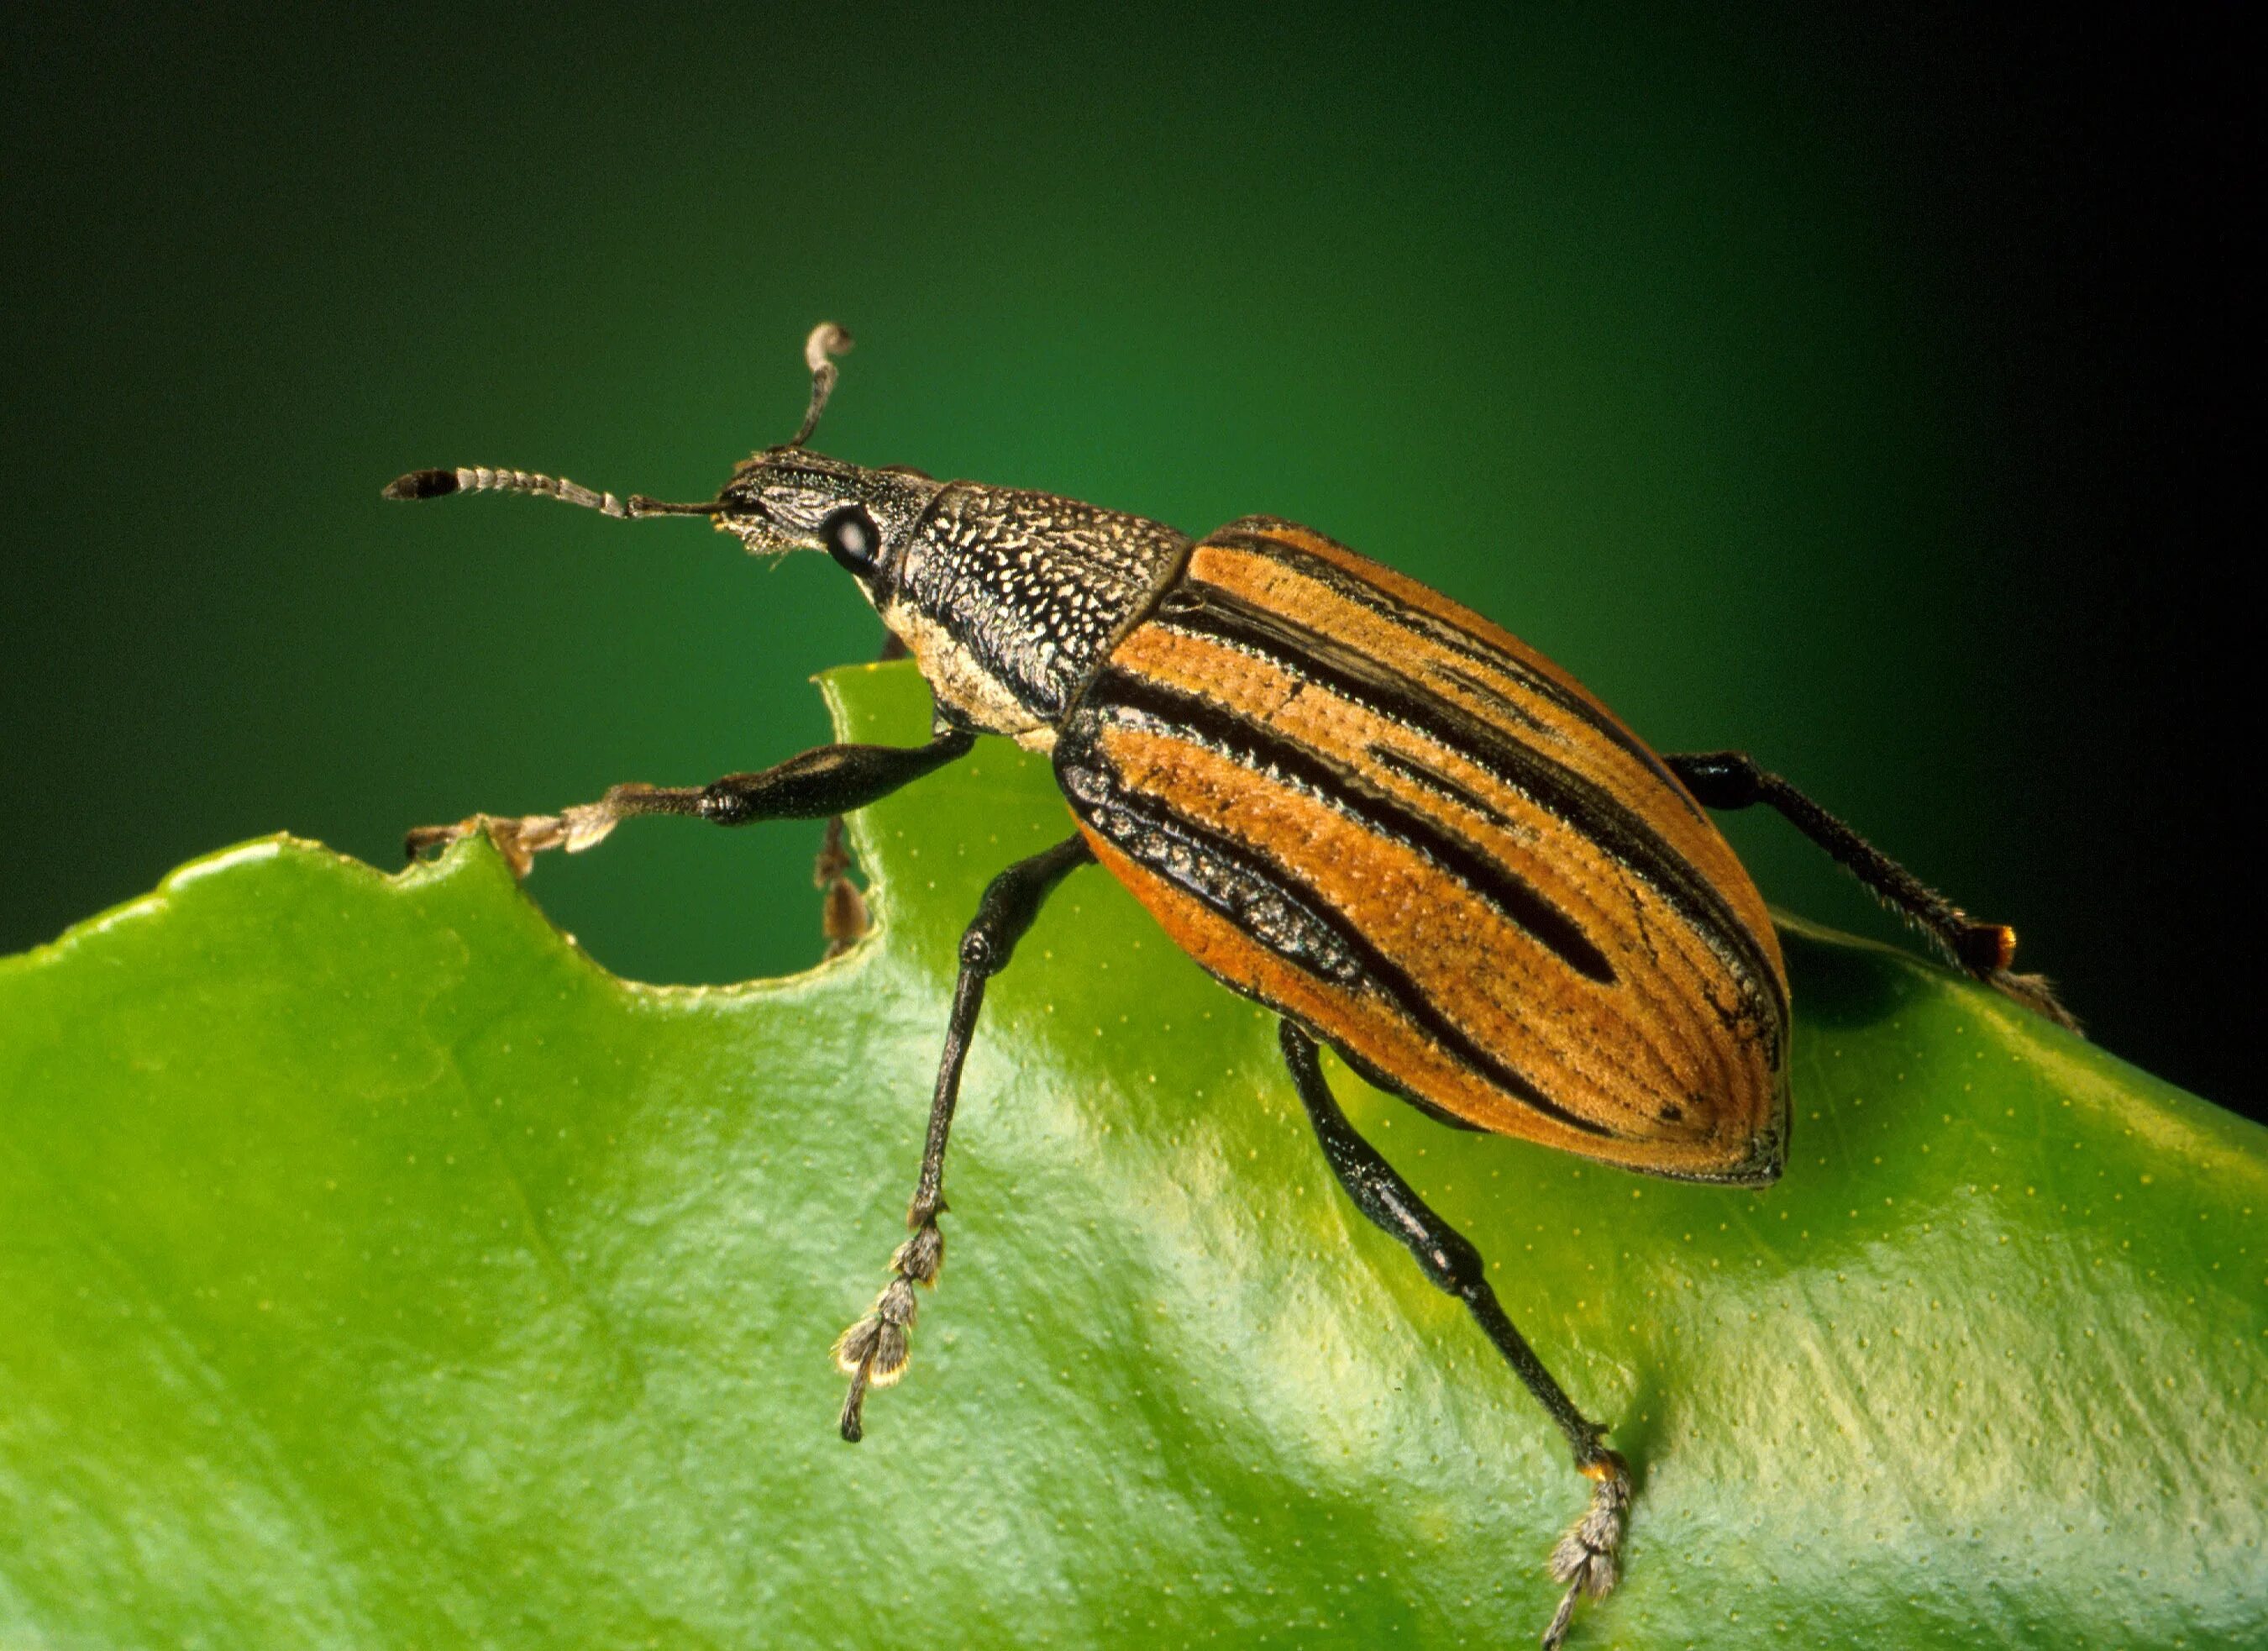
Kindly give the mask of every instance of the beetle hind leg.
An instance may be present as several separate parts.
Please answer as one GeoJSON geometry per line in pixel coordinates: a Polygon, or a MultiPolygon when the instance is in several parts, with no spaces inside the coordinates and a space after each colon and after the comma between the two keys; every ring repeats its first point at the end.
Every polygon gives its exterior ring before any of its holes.
{"type": "Polygon", "coordinates": [[[965,1060],[989,978],[1005,968],[1048,896],[1065,874],[1094,859],[1084,837],[1075,837],[1007,867],[989,883],[960,946],[960,968],[932,1102],[921,1171],[906,1216],[909,1235],[892,1255],[892,1276],[867,1314],[837,1338],[832,1356],[851,1382],[838,1419],[839,1434],[849,1443],[863,1438],[863,1406],[868,1389],[892,1385],[902,1375],[909,1357],[909,1334],[918,1310],[915,1286],[933,1287],[941,1265],[944,1240],[937,1220],[946,1206],[942,1193],[942,1168],[965,1060]]]}
{"type": "Polygon", "coordinates": [[[2044,976],[2014,972],[2015,932],[2007,925],[1977,921],[1867,841],[1860,834],[1781,777],[1764,770],[1744,752],[1725,751],[1665,755],[1663,761],[1705,807],[1730,812],[1762,803],[1771,807],[1856,877],[1873,895],[1924,932],[1951,962],[1971,977],[2056,1024],[2079,1032],[2080,1023],[2060,1002],[2044,976]]]}
{"type": "Polygon", "coordinates": [[[1594,1483],[1591,1505],[1554,1546],[1550,1574],[1567,1588],[1542,1640],[1543,1651],[1557,1651],[1580,1598],[1604,1596],[1619,1579],[1620,1547],[1633,1490],[1625,1459],[1602,1442],[1608,1427],[1590,1420],[1577,1408],[1506,1316],[1487,1280],[1484,1263],[1473,1245],[1432,1210],[1351,1124],[1333,1096],[1321,1070],[1316,1043],[1288,1019],[1280,1024],[1280,1041],[1288,1067],[1330,1168],[1361,1214],[1408,1248],[1432,1284],[1461,1301],[1568,1441],[1577,1470],[1594,1483]]]}

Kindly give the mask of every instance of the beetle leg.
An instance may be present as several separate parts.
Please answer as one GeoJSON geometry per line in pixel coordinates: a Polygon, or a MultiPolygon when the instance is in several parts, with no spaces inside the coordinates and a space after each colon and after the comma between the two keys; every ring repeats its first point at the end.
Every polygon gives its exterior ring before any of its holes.
{"type": "Polygon", "coordinates": [[[409,859],[484,829],[519,876],[527,874],[534,853],[554,848],[578,852],[601,842],[622,819],[643,814],[679,814],[732,826],[778,818],[825,818],[866,806],[970,751],[975,735],[961,730],[942,730],[924,747],[907,748],[847,743],[813,748],[762,772],[730,775],[701,787],[671,788],[634,784],[614,786],[597,802],[570,807],[561,814],[504,820],[479,814],[453,825],[413,829],[404,841],[409,859]]]}
{"type": "Polygon", "coordinates": [[[917,1312],[913,1286],[933,1286],[941,1264],[943,1242],[937,1218],[946,1207],[941,1193],[942,1168],[966,1056],[989,978],[1004,969],[1047,897],[1066,873],[1094,859],[1084,837],[1074,837],[1004,869],[987,887],[961,942],[959,972],[933,1096],[921,1171],[905,1220],[910,1235],[892,1256],[893,1276],[867,1315],[843,1332],[832,1351],[837,1365],[851,1380],[838,1422],[843,1439],[856,1443],[863,1435],[862,1407],[866,1389],[896,1382],[909,1360],[908,1335],[917,1312]]]}
{"type": "MultiPolygon", "coordinates": [[[[822,932],[826,941],[825,958],[837,956],[865,935],[869,926],[869,913],[862,893],[848,874],[852,862],[844,843],[844,817],[839,814],[828,817],[822,845],[814,865],[814,883],[822,893],[822,932]]],[[[895,632],[887,632],[878,661],[887,662],[909,657],[909,650],[895,632]]]]}
{"type": "Polygon", "coordinates": [[[1723,752],[1666,755],[1664,761],[1704,806],[1729,812],[1762,803],[1771,807],[1860,881],[1874,896],[1923,932],[1956,967],[2036,1013],[2076,1032],[2080,1024],[2059,1002],[2045,977],[2013,972],[2016,932],[2007,925],[1978,922],[1868,843],[1860,834],[1780,777],[1762,769],[1744,752],[1723,752]]]}
{"type": "Polygon", "coordinates": [[[845,819],[839,814],[828,818],[822,844],[814,865],[814,886],[822,891],[822,932],[826,943],[823,957],[839,956],[869,931],[870,915],[865,896],[849,874],[853,862],[845,842],[845,819]]]}
{"type": "Polygon", "coordinates": [[[1329,1166],[1362,1215],[1408,1248],[1432,1284],[1462,1301],[1482,1329],[1567,1440],[1579,1470],[1594,1482],[1592,1505],[1557,1543],[1550,1558],[1551,1574],[1568,1588],[1542,1640],[1546,1651],[1560,1644],[1579,1596],[1603,1596],[1617,1581],[1619,1547],[1632,1486],[1624,1459],[1600,1443],[1608,1428],[1583,1416],[1506,1315],[1485,1276],[1484,1263],[1471,1243],[1437,1214],[1353,1127],[1328,1087],[1313,1037],[1287,1019],[1280,1025],[1280,1041],[1288,1067],[1329,1166]]]}

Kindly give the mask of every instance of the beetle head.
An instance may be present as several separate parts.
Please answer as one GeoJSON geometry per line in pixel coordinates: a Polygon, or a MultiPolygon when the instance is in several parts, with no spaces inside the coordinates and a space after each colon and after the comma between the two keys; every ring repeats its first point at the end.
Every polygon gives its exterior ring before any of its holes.
{"type": "Polygon", "coordinates": [[[796,434],[785,444],[759,452],[739,467],[715,502],[716,527],[738,537],[753,555],[800,549],[823,549],[858,580],[862,590],[879,608],[886,598],[913,530],[941,485],[920,471],[900,466],[870,470],[805,449],[838,379],[834,357],[852,347],[849,334],[832,322],[821,322],[807,337],[805,354],[813,381],[806,414],[796,434]]]}
{"type": "Polygon", "coordinates": [[[943,484],[914,469],[898,466],[869,469],[790,445],[762,451],[741,464],[720,492],[714,512],[717,528],[733,534],[753,555],[806,549],[822,549],[858,579],[863,590],[879,606],[886,600],[915,528],[943,484]]]}
{"type": "Polygon", "coordinates": [[[805,349],[813,382],[807,414],[792,439],[745,460],[712,500],[674,504],[633,494],[625,498],[543,474],[476,468],[413,471],[382,490],[387,498],[415,501],[466,492],[501,491],[556,498],[623,520],[700,515],[758,555],[821,549],[848,571],[914,658],[946,713],[961,725],[1044,741],[1119,631],[1155,595],[1188,553],[1187,536],[1159,523],[1036,492],[939,482],[909,467],[864,468],[811,452],[805,446],[837,380],[833,357],[850,348],[849,335],[829,322],[814,329],[805,349]]]}

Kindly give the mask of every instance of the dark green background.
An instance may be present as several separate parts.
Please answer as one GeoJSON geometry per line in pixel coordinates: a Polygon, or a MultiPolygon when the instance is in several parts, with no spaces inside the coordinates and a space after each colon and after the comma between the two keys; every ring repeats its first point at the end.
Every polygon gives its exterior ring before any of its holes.
{"type": "MultiPolygon", "coordinates": [[[[385,862],[409,823],[563,805],[627,778],[686,783],[777,759],[824,736],[809,673],[874,648],[873,619],[821,558],[764,568],[689,524],[627,526],[539,504],[381,505],[378,484],[415,464],[513,464],[669,497],[705,498],[742,453],[789,434],[801,409],[800,338],[822,316],[860,336],[820,446],[849,457],[1061,490],[1202,529],[1253,510],[1302,519],[1483,608],[1562,660],[1664,749],[1747,745],[1980,913],[2011,921],[2109,1046],[2228,1102],[2251,1105],[2250,925],[2224,733],[2233,621],[2213,579],[2252,451],[2236,447],[2235,294],[2232,46],[2123,21],[2042,38],[1955,18],[1825,21],[1797,7],[1474,24],[1381,11],[1280,26],[1226,18],[862,13],[770,7],[636,21],[578,11],[406,14],[366,33],[282,17],[196,21],[84,13],[18,33],[7,54],[4,723],[0,948],[37,942],[206,848],[283,826],[385,862]]],[[[815,951],[808,827],[734,837],[660,822],[540,876],[543,902],[613,967],[648,978],[720,979],[793,968],[815,951]]],[[[1773,899],[1823,920],[1881,933],[1882,920],[1776,822],[1730,829],[1773,899]]]]}

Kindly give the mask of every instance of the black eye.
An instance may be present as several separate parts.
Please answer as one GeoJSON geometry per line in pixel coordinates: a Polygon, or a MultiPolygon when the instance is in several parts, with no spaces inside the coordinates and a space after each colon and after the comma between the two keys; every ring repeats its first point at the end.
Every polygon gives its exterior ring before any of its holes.
{"type": "Polygon", "coordinates": [[[875,572],[880,550],[880,534],[872,518],[864,508],[852,505],[832,512],[821,524],[818,535],[833,559],[846,570],[861,578],[869,578],[875,572]]]}

